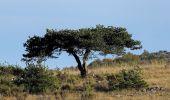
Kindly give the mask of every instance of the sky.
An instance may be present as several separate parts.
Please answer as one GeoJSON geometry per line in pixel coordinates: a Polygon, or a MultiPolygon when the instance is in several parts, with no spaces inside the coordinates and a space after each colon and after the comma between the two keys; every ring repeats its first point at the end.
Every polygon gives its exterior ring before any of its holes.
{"type": "MultiPolygon", "coordinates": [[[[144,50],[148,50],[150,52],[155,52],[161,50],[165,50],[170,51],[170,45],[169,47],[170,39],[170,5],[170,0],[0,0],[0,46],[0,63],[18,64],[24,66],[24,62],[21,62],[22,54],[25,53],[25,49],[22,44],[27,40],[29,36],[37,35],[42,36],[46,33],[46,28],[53,29],[74,29],[90,27],[95,27],[95,25],[100,24],[107,26],[112,26],[125,27],[130,34],[132,34],[134,39],[140,40],[143,46],[143,49],[131,52],[136,53],[140,53],[144,50]]],[[[67,66],[76,66],[76,61],[75,63],[74,58],[65,53],[58,58],[59,59],[48,60],[44,63],[51,68],[55,68],[57,67],[61,68],[67,66]]]]}

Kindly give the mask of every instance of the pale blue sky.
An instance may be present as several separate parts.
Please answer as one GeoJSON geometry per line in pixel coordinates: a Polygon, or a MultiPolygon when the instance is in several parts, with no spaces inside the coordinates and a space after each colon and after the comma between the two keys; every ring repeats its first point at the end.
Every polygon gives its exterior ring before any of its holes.
{"type": "MultiPolygon", "coordinates": [[[[170,5],[170,0],[0,0],[0,47],[1,45],[0,52],[0,64],[6,61],[11,64],[16,64],[25,65],[20,61],[24,52],[23,44],[29,36],[33,36],[34,34],[39,35],[44,35],[46,31],[46,28],[60,29],[71,28],[93,27],[97,24],[109,25],[120,26],[124,27],[132,34],[135,39],[141,40],[144,49],[136,51],[139,53],[145,49],[151,52],[156,51],[162,50],[166,50],[170,51],[170,45],[169,47],[170,39],[170,5]]],[[[70,56],[69,58],[66,53],[58,59],[51,61],[46,62],[51,68],[55,68],[56,66],[61,67],[65,66],[76,65],[75,61],[70,56]]]]}

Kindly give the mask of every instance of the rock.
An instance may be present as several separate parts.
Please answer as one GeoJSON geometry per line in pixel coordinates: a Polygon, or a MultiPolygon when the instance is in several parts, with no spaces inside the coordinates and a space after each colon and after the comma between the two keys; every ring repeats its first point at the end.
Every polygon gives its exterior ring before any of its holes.
{"type": "Polygon", "coordinates": [[[154,93],[166,90],[162,87],[158,86],[153,86],[155,87],[149,87],[144,91],[154,93]]]}

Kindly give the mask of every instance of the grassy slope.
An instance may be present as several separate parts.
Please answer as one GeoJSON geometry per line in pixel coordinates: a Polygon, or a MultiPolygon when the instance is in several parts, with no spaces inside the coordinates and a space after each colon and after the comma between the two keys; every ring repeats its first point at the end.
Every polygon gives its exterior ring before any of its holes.
{"type": "MultiPolygon", "coordinates": [[[[158,100],[170,100],[170,66],[166,68],[164,63],[161,64],[155,63],[147,65],[142,65],[138,66],[142,69],[142,76],[147,83],[152,87],[161,87],[164,89],[160,91],[151,91],[143,92],[132,90],[128,90],[109,92],[95,92],[94,95],[93,99],[100,100],[106,99],[107,100],[112,100],[116,99],[125,100],[151,100],[149,99],[158,100]]],[[[89,74],[93,76],[95,74],[99,74],[114,73],[118,72],[123,69],[129,69],[133,68],[126,65],[122,65],[121,67],[103,66],[104,67],[93,68],[89,69],[89,74]]],[[[53,95],[30,95],[26,97],[26,100],[47,100],[45,99],[55,100],[55,96],[53,95]]],[[[78,93],[65,93],[63,97],[64,99],[65,100],[80,100],[81,98],[80,94],[78,93]]],[[[67,73],[73,75],[78,75],[80,71],[76,70],[64,70],[63,73],[67,73]]],[[[8,97],[4,99],[11,100],[16,100],[16,98],[12,97],[8,97]]],[[[23,95],[21,94],[17,97],[19,98],[23,98],[23,95]]],[[[79,82],[80,85],[82,83],[80,82],[79,82]]],[[[78,86],[78,82],[77,84],[78,86]]],[[[1,100],[1,96],[0,99],[1,100]]]]}

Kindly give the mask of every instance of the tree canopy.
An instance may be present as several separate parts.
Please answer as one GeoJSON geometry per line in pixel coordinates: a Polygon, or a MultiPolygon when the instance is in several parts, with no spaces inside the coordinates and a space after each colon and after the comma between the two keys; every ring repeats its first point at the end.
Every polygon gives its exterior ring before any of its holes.
{"type": "Polygon", "coordinates": [[[40,36],[36,36],[30,37],[24,44],[25,49],[26,47],[26,54],[23,54],[25,60],[27,61],[36,60],[40,58],[43,58],[43,60],[47,60],[45,59],[50,57],[54,58],[59,56],[63,51],[65,51],[71,55],[73,55],[78,64],[78,67],[81,73],[81,76],[86,76],[86,62],[90,56],[96,52],[102,55],[111,54],[119,55],[125,52],[125,49],[128,48],[132,50],[136,49],[140,49],[142,47],[140,41],[132,39],[132,35],[128,33],[126,29],[121,27],[116,27],[110,26],[106,27],[102,25],[98,25],[94,28],[84,28],[73,30],[74,29],[55,30],[51,29],[47,29],[47,31],[45,35],[41,37],[40,36]],[[81,63],[80,56],[82,57],[83,64],[81,63]]]}

